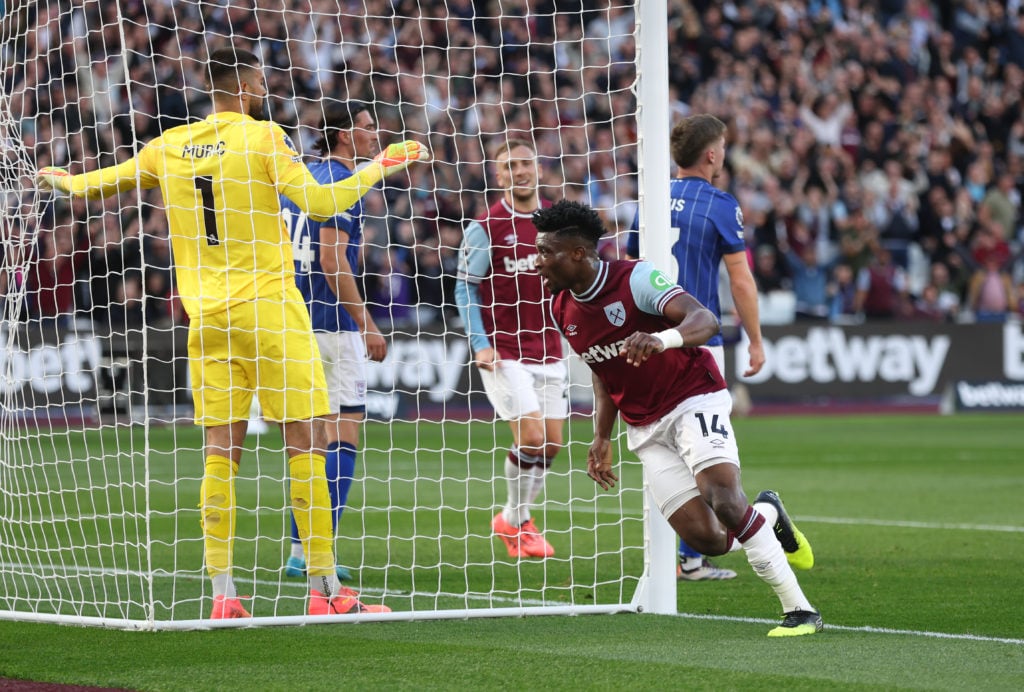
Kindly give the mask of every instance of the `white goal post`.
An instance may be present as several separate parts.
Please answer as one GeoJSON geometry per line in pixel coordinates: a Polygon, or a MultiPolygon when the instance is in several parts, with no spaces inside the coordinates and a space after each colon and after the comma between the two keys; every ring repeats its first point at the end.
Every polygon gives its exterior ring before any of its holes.
{"type": "Polygon", "coordinates": [[[591,431],[589,377],[572,356],[565,446],[555,459],[532,513],[557,553],[545,559],[512,558],[492,531],[491,519],[505,502],[504,464],[512,439],[508,424],[497,418],[484,393],[453,298],[456,259],[465,227],[501,197],[492,156],[497,143],[525,137],[537,148],[542,198],[583,200],[599,210],[610,231],[603,255],[619,257],[637,213],[645,256],[668,258],[668,55],[665,0],[482,1],[364,0],[7,0],[0,24],[0,426],[0,618],[135,629],[182,629],[307,623],[308,581],[285,576],[290,547],[288,465],[276,425],[263,433],[255,410],[236,480],[234,578],[252,619],[212,621],[199,503],[204,458],[202,430],[194,425],[187,345],[188,319],[179,297],[164,205],[159,189],[130,189],[102,200],[73,198],[36,190],[35,171],[52,165],[80,173],[123,162],[162,132],[210,113],[203,63],[210,51],[232,45],[257,53],[264,65],[271,114],[306,162],[314,162],[319,121],[328,102],[348,100],[368,105],[383,145],[411,138],[429,144],[434,159],[391,179],[364,198],[360,289],[388,341],[388,357],[369,367],[367,410],[351,493],[335,540],[338,562],[352,573],[346,584],[393,612],[338,616],[337,621],[676,611],[675,535],[647,498],[641,466],[618,437],[621,484],[602,492],[584,472],[591,431]]]}

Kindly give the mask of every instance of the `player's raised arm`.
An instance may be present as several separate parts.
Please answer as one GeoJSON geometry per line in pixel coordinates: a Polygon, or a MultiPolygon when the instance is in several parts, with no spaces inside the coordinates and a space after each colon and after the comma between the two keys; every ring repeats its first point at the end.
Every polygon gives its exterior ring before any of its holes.
{"type": "Polygon", "coordinates": [[[427,146],[413,140],[406,141],[390,145],[373,159],[371,163],[349,177],[330,185],[320,185],[303,164],[288,167],[289,175],[282,178],[279,183],[281,193],[314,218],[322,220],[343,212],[350,208],[379,182],[388,176],[405,169],[412,163],[431,159],[427,146]]]}

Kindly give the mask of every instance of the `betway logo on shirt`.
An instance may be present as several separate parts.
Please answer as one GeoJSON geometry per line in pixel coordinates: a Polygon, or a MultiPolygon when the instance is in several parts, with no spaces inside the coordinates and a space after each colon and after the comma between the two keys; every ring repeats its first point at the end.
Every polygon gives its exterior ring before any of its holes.
{"type": "Polygon", "coordinates": [[[530,272],[535,271],[536,260],[538,256],[536,252],[525,257],[516,259],[509,257],[503,257],[505,271],[509,274],[513,274],[521,272],[530,272]]]}
{"type": "Polygon", "coordinates": [[[580,354],[580,358],[587,364],[599,363],[619,357],[621,349],[625,343],[625,339],[622,339],[607,345],[596,344],[580,354]]]}

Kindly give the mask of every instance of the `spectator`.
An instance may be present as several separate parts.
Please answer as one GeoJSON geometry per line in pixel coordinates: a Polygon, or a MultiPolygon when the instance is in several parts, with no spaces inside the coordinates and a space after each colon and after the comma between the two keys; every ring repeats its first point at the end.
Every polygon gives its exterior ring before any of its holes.
{"type": "Polygon", "coordinates": [[[917,199],[913,184],[903,176],[901,166],[898,161],[891,159],[885,162],[883,174],[875,176],[864,184],[875,186],[876,203],[870,211],[874,225],[878,228],[881,244],[892,256],[895,263],[904,269],[908,267],[910,244],[916,240],[918,228],[917,199]]]}
{"type": "Polygon", "coordinates": [[[142,281],[139,273],[134,271],[116,280],[108,309],[109,328],[111,332],[120,333],[136,330],[141,330],[145,323],[142,298],[143,294],[142,281]]]}
{"type": "Polygon", "coordinates": [[[928,287],[934,288],[935,295],[931,299],[936,307],[948,322],[956,319],[959,313],[961,304],[960,292],[958,288],[952,284],[948,266],[941,262],[933,262],[930,268],[928,287]]]}
{"type": "Polygon", "coordinates": [[[857,276],[857,288],[854,304],[856,313],[862,313],[869,319],[881,319],[890,320],[903,316],[906,311],[907,300],[906,277],[902,268],[895,264],[889,251],[881,248],[876,251],[873,261],[868,266],[861,269],[857,276]]]}
{"type": "Polygon", "coordinates": [[[834,323],[841,324],[859,321],[858,310],[856,300],[857,289],[856,284],[856,275],[850,265],[844,263],[834,264],[827,290],[829,301],[829,320],[834,323]]]}
{"type": "MultiPolygon", "coordinates": [[[[88,257],[86,249],[88,238],[84,230],[84,225],[61,223],[50,229],[42,228],[38,235],[36,259],[28,278],[28,294],[31,317],[51,322],[63,323],[74,311],[75,304],[74,287],[74,275],[88,257]]],[[[66,213],[56,212],[55,217],[59,219],[67,219],[66,213]]]]}
{"type": "Polygon", "coordinates": [[[950,313],[943,309],[939,292],[937,288],[932,284],[928,284],[923,289],[920,296],[914,300],[911,318],[921,320],[925,320],[938,322],[951,321],[952,317],[950,313]]]}
{"type": "Polygon", "coordinates": [[[1012,313],[1017,311],[1017,295],[1010,276],[1001,263],[997,254],[990,254],[985,256],[981,265],[972,276],[968,287],[967,306],[973,311],[976,322],[1002,322],[1012,313]]]}
{"type": "Polygon", "coordinates": [[[780,265],[775,247],[766,244],[758,246],[754,254],[755,259],[753,273],[759,292],[765,294],[775,291],[788,290],[789,286],[789,280],[780,265]]]}
{"type": "Polygon", "coordinates": [[[815,245],[816,255],[824,261],[829,261],[835,253],[835,244],[833,240],[834,228],[832,214],[838,193],[834,185],[830,185],[831,191],[827,192],[821,184],[807,185],[802,198],[795,209],[795,220],[800,223],[794,226],[795,232],[791,233],[790,241],[793,250],[799,257],[807,245],[815,245]]]}
{"type": "Polygon", "coordinates": [[[829,316],[829,300],[827,287],[831,264],[818,260],[818,248],[816,244],[811,243],[804,246],[799,254],[787,246],[784,250],[784,256],[791,278],[792,286],[796,299],[796,318],[801,319],[821,320],[829,316]]]}
{"type": "Polygon", "coordinates": [[[800,110],[800,116],[803,122],[812,132],[818,143],[828,147],[838,148],[841,144],[843,127],[849,115],[854,110],[846,98],[835,93],[819,94],[814,91],[809,91],[800,110]]]}
{"type": "Polygon", "coordinates": [[[983,222],[992,222],[997,223],[1002,232],[1002,237],[1007,240],[1015,238],[1021,200],[1021,196],[1016,186],[1015,176],[1007,170],[997,176],[996,184],[989,189],[979,205],[979,220],[983,222]]]}

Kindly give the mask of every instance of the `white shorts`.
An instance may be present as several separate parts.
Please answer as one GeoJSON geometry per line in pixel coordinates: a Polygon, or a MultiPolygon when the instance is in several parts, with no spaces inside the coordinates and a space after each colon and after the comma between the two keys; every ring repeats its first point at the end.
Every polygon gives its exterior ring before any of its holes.
{"type": "Polygon", "coordinates": [[[330,405],[332,413],[353,412],[365,411],[367,384],[367,358],[363,336],[358,332],[315,332],[320,351],[325,374],[330,405]]]}
{"type": "Polygon", "coordinates": [[[543,364],[526,364],[513,360],[499,360],[494,371],[479,370],[486,393],[498,416],[504,420],[516,420],[529,413],[540,412],[543,419],[565,419],[568,415],[568,388],[566,364],[562,361],[543,364]]]}
{"type": "Polygon", "coordinates": [[[700,395],[685,400],[661,419],[645,426],[627,426],[627,441],[629,449],[636,454],[643,464],[652,493],[663,515],[668,518],[687,502],[700,495],[696,480],[697,473],[718,463],[731,463],[739,467],[738,450],[730,420],[732,400],[727,389],[708,394],[700,395]]]}

